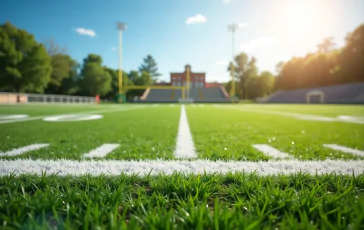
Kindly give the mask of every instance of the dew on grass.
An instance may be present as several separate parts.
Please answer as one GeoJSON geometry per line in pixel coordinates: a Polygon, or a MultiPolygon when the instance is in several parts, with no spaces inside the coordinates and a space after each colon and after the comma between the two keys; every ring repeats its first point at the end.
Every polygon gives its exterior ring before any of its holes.
{"type": "Polygon", "coordinates": [[[225,146],[224,150],[226,151],[227,149],[225,146]]]}
{"type": "Polygon", "coordinates": [[[277,139],[275,137],[271,138],[273,139],[273,141],[277,139]]]}
{"type": "Polygon", "coordinates": [[[268,142],[271,142],[271,139],[269,139],[268,142]]]}
{"type": "Polygon", "coordinates": [[[344,157],[344,155],[341,155],[341,157],[344,157]]]}
{"type": "Polygon", "coordinates": [[[155,151],[155,148],[153,146],[152,150],[155,151]]]}
{"type": "Polygon", "coordinates": [[[300,132],[303,134],[305,134],[305,131],[303,130],[300,132]]]}
{"type": "Polygon", "coordinates": [[[330,153],[330,157],[332,154],[333,153],[330,153]]]}
{"type": "Polygon", "coordinates": [[[296,143],[292,142],[292,146],[293,145],[296,143]]]}

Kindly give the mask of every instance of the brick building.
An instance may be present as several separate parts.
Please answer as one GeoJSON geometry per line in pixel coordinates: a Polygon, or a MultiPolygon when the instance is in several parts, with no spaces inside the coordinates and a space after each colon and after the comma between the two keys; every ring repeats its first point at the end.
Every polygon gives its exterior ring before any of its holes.
{"type": "Polygon", "coordinates": [[[186,85],[187,75],[187,71],[189,68],[190,72],[190,88],[205,88],[206,81],[205,76],[206,76],[205,73],[195,73],[191,71],[191,66],[186,64],[184,72],[176,73],[171,73],[170,76],[170,85],[173,86],[184,86],[186,85]]]}

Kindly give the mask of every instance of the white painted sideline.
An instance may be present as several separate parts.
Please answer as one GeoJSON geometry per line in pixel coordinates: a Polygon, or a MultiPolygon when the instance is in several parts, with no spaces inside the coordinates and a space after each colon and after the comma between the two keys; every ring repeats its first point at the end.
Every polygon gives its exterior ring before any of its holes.
{"type": "Polygon", "coordinates": [[[96,158],[96,157],[100,158],[104,157],[111,152],[120,146],[119,144],[104,144],[99,147],[95,149],[90,151],[89,153],[81,155],[85,158],[96,158]]]}
{"type": "Polygon", "coordinates": [[[33,144],[19,148],[10,150],[11,151],[3,152],[5,153],[0,152],[0,156],[15,156],[23,154],[27,152],[33,151],[36,150],[49,146],[49,144],[33,144]]]}
{"type": "Polygon", "coordinates": [[[116,112],[121,111],[125,111],[143,108],[146,108],[146,106],[135,106],[137,107],[132,107],[115,109],[111,109],[107,110],[108,109],[102,110],[95,110],[79,112],[74,113],[60,114],[53,114],[41,116],[30,117],[22,119],[10,120],[4,120],[0,121],[0,124],[5,124],[9,123],[22,122],[26,121],[39,120],[44,118],[56,116],[71,115],[85,114],[102,113],[116,112]]]}
{"type": "Polygon", "coordinates": [[[4,176],[14,172],[15,175],[26,174],[31,174],[42,175],[42,171],[48,175],[55,174],[62,176],[70,175],[77,176],[88,174],[95,176],[103,174],[108,175],[119,175],[122,173],[129,175],[133,175],[137,174],[141,176],[150,174],[155,175],[160,173],[169,175],[175,172],[194,174],[211,174],[216,173],[225,174],[231,172],[245,172],[249,173],[254,172],[261,175],[291,174],[301,172],[313,175],[318,174],[337,173],[349,175],[353,174],[358,175],[364,173],[364,161],[345,160],[305,161],[292,160],[286,161],[248,162],[218,161],[200,160],[192,161],[188,160],[174,161],[163,161],[159,160],[143,161],[127,161],[105,160],[95,161],[49,160],[16,159],[18,160],[0,160],[0,176],[4,176]]]}
{"type": "Polygon", "coordinates": [[[176,158],[196,158],[197,156],[196,151],[195,153],[195,148],[189,126],[185,108],[185,105],[181,105],[181,112],[179,124],[177,140],[175,152],[174,154],[176,158]]]}
{"type": "Polygon", "coordinates": [[[322,146],[335,150],[340,151],[342,152],[351,154],[359,156],[364,157],[364,151],[359,150],[350,148],[343,146],[335,144],[325,144],[322,146]]]}
{"type": "Polygon", "coordinates": [[[257,149],[259,151],[266,155],[277,159],[282,158],[293,158],[292,156],[286,153],[282,152],[277,149],[265,144],[254,144],[253,147],[257,149]]]}
{"type": "Polygon", "coordinates": [[[236,109],[238,110],[251,112],[262,113],[279,115],[288,116],[298,119],[303,120],[321,121],[324,122],[343,122],[359,124],[364,124],[364,121],[360,120],[350,119],[341,119],[316,115],[308,114],[302,114],[285,112],[271,111],[257,109],[253,109],[248,107],[241,108],[243,107],[222,106],[220,108],[236,109]]]}

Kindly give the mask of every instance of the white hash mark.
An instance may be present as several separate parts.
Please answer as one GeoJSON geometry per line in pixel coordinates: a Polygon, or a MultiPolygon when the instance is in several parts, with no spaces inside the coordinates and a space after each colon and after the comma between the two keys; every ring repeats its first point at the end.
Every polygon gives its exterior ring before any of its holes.
{"type": "Polygon", "coordinates": [[[104,157],[120,146],[119,144],[104,144],[99,147],[93,150],[92,150],[88,153],[83,155],[84,158],[96,158],[96,157],[100,158],[104,157]]]}

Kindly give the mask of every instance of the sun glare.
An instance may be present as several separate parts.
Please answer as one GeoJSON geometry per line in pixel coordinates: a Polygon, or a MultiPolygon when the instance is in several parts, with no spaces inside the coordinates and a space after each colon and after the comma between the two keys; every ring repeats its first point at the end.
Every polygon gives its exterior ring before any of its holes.
{"type": "Polygon", "coordinates": [[[315,20],[317,20],[317,16],[315,12],[315,6],[312,2],[308,1],[290,1],[287,5],[283,10],[283,19],[285,26],[285,33],[289,33],[290,35],[297,36],[301,36],[310,35],[316,28],[315,24],[315,20]]]}

